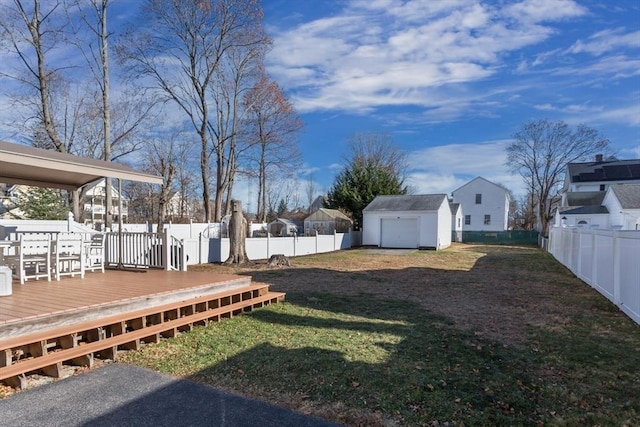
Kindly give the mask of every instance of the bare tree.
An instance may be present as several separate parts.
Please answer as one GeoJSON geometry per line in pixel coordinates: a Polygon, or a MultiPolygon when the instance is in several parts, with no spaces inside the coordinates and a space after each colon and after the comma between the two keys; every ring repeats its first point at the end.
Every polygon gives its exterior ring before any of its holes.
{"type": "Polygon", "coordinates": [[[214,209],[214,216],[217,218],[230,212],[234,182],[244,153],[255,143],[246,137],[246,131],[242,125],[246,123],[247,109],[242,100],[243,94],[251,89],[262,68],[265,50],[269,42],[261,27],[256,27],[247,31],[242,37],[246,38],[246,42],[240,42],[228,50],[216,74],[217,80],[212,96],[215,102],[217,123],[216,127],[210,129],[213,135],[216,164],[216,193],[214,209]],[[222,201],[226,192],[226,202],[223,210],[222,201]]]}
{"type": "MultiPolygon", "coordinates": [[[[190,166],[191,162],[191,151],[192,146],[190,140],[184,139],[179,151],[178,150],[176,185],[179,196],[180,204],[178,214],[178,218],[182,221],[189,219],[195,214],[192,209],[192,203],[195,199],[197,180],[197,175],[192,170],[190,166]]],[[[183,134],[180,136],[185,139],[186,135],[183,134]]]]}
{"type": "Polygon", "coordinates": [[[47,54],[54,50],[62,38],[65,22],[58,19],[61,6],[60,1],[47,2],[48,9],[42,10],[40,0],[25,1],[19,0],[13,0],[14,7],[4,6],[2,19],[0,19],[0,35],[5,44],[16,54],[23,67],[21,72],[6,76],[14,79],[35,90],[40,100],[38,104],[42,126],[47,136],[57,151],[66,152],[66,147],[59,137],[51,110],[50,83],[63,68],[52,69],[46,58],[47,54]]]}
{"type": "MultiPolygon", "coordinates": [[[[69,147],[60,136],[53,111],[53,101],[51,97],[53,92],[54,82],[66,80],[63,75],[66,67],[53,68],[50,61],[45,58],[54,51],[63,39],[65,27],[67,23],[62,12],[63,4],[59,1],[46,2],[46,8],[42,9],[40,0],[13,0],[13,7],[6,5],[2,7],[2,19],[0,19],[0,43],[8,47],[17,57],[22,66],[22,71],[3,75],[19,82],[24,86],[35,92],[39,102],[30,105],[35,108],[33,117],[36,121],[35,127],[43,129],[48,141],[46,145],[50,144],[57,152],[69,152],[69,147]]],[[[71,194],[73,214],[76,218],[80,218],[79,197],[78,192],[74,190],[71,194]]]]}
{"type": "Polygon", "coordinates": [[[162,176],[163,180],[158,197],[158,210],[155,220],[158,225],[158,230],[162,230],[162,227],[165,221],[166,206],[174,186],[174,181],[178,171],[178,165],[183,154],[188,147],[179,140],[179,134],[173,134],[165,138],[152,140],[147,143],[143,151],[145,155],[143,163],[145,170],[162,176]]]}
{"type": "MultiPolygon", "coordinates": [[[[165,1],[147,0],[143,11],[146,27],[138,28],[128,34],[119,46],[118,51],[134,73],[138,73],[143,78],[152,80],[159,94],[176,106],[183,112],[199,137],[200,151],[200,169],[202,181],[202,195],[206,221],[213,217],[210,204],[210,155],[211,151],[224,152],[217,144],[226,143],[228,139],[222,137],[214,141],[211,136],[218,127],[216,115],[211,113],[213,87],[222,59],[231,48],[247,41],[246,35],[261,25],[262,11],[258,0],[205,0],[196,2],[176,0],[165,1]]],[[[219,220],[220,212],[216,212],[215,219],[219,220]]]]}
{"type": "Polygon", "coordinates": [[[407,168],[407,162],[406,153],[401,150],[394,142],[392,137],[389,133],[379,132],[361,132],[355,134],[349,139],[348,144],[349,149],[346,160],[348,164],[352,164],[362,163],[375,168],[381,168],[386,170],[393,175],[397,177],[400,182],[404,182],[407,168]]]}
{"type": "Polygon", "coordinates": [[[564,178],[567,164],[573,162],[590,158],[597,153],[601,153],[609,146],[609,141],[597,131],[584,125],[578,125],[574,131],[565,123],[561,121],[536,120],[524,124],[514,135],[514,141],[507,146],[507,165],[513,173],[519,173],[531,192],[531,199],[537,202],[537,209],[540,222],[540,231],[545,237],[548,232],[548,224],[552,217],[551,206],[552,199],[557,195],[564,178]]]}
{"type": "Polygon", "coordinates": [[[309,173],[307,180],[305,189],[307,198],[307,207],[308,213],[311,213],[311,206],[313,203],[315,199],[316,190],[316,186],[313,178],[313,174],[309,173]]]}
{"type": "Polygon", "coordinates": [[[257,167],[257,174],[259,186],[258,193],[257,218],[261,221],[266,221],[267,177],[274,169],[280,171],[294,170],[298,168],[301,160],[301,155],[297,143],[297,136],[303,125],[292,104],[286,97],[278,84],[263,75],[247,95],[245,101],[249,114],[247,120],[250,141],[255,141],[256,152],[254,161],[257,167]]]}
{"type": "MultiPolygon", "coordinates": [[[[111,0],[73,0],[73,9],[81,18],[82,26],[72,28],[76,36],[74,42],[84,57],[98,89],[100,101],[87,109],[88,113],[85,118],[91,117],[91,110],[96,112],[93,117],[100,130],[95,133],[94,138],[86,138],[87,142],[94,147],[101,146],[99,157],[106,161],[111,161],[138,149],[139,144],[135,142],[135,134],[145,121],[150,117],[154,104],[143,95],[144,91],[138,89],[133,93],[124,91],[123,95],[117,104],[115,121],[112,112],[110,66],[109,56],[111,33],[108,28],[108,11],[112,2],[111,0]],[[83,36],[83,30],[88,30],[88,36],[83,36]]],[[[112,204],[111,179],[106,177],[106,206],[107,212],[111,212],[112,204]]],[[[107,215],[106,227],[110,227],[112,219],[111,215],[107,215]]],[[[91,120],[87,120],[86,127],[91,129],[91,120]]],[[[96,157],[96,151],[92,157],[96,157]]]]}

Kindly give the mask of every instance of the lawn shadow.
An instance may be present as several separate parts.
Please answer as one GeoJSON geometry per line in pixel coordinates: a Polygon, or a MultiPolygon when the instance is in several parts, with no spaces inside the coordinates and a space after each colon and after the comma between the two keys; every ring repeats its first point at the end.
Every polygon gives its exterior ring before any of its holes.
{"type": "MultiPolygon", "coordinates": [[[[446,265],[435,267],[381,268],[354,271],[328,268],[307,267],[295,268],[247,270],[255,281],[269,283],[274,290],[287,292],[286,303],[297,307],[292,311],[276,307],[247,314],[254,320],[283,328],[283,334],[293,334],[300,329],[307,335],[300,345],[284,346],[275,341],[266,341],[198,372],[193,379],[240,390],[256,390],[258,396],[288,396],[304,407],[309,402],[322,402],[319,415],[352,425],[363,424],[361,417],[377,413],[388,414],[405,424],[419,424],[436,420],[442,421],[463,420],[468,424],[530,424],[553,420],[555,414],[569,413],[578,422],[602,423],[617,409],[630,410],[624,396],[603,403],[599,394],[604,389],[591,383],[581,388],[580,372],[588,372],[589,359],[581,356],[571,366],[565,366],[564,357],[571,357],[560,345],[566,341],[566,334],[578,330],[570,323],[586,310],[595,316],[626,318],[602,302],[604,298],[578,280],[546,253],[530,248],[473,248],[484,253],[467,269],[448,269],[446,265]],[[349,350],[351,345],[363,346],[378,356],[364,361],[349,350]],[[579,389],[585,392],[581,407],[572,402],[572,392],[579,389]],[[371,339],[359,341],[358,334],[371,335],[371,339]],[[340,414],[341,408],[352,408],[348,414],[340,414]],[[395,340],[383,339],[383,335],[393,336],[395,340]]],[[[604,360],[619,358],[616,350],[609,352],[603,348],[607,337],[592,337],[592,341],[574,342],[577,352],[587,355],[596,350],[604,360]]],[[[609,379],[613,371],[593,372],[593,378],[609,379]]],[[[618,386],[612,383],[604,387],[612,393],[618,386]]],[[[634,365],[624,362],[625,370],[634,365]]]]}
{"type": "Polygon", "coordinates": [[[516,406],[529,414],[537,396],[532,391],[508,386],[511,372],[518,371],[525,382],[527,361],[499,343],[489,341],[458,330],[445,318],[427,313],[417,304],[391,300],[383,300],[370,295],[348,296],[315,294],[288,304],[298,306],[291,312],[277,308],[255,311],[246,315],[271,326],[276,325],[291,334],[300,333],[302,346],[280,345],[274,340],[263,342],[224,361],[210,366],[193,375],[192,379],[235,389],[256,389],[273,396],[287,396],[300,399],[298,405],[304,405],[303,401],[322,403],[320,415],[351,425],[375,423],[376,414],[391,414],[411,425],[429,420],[465,419],[467,423],[516,424],[524,419],[503,409],[516,406]]]}

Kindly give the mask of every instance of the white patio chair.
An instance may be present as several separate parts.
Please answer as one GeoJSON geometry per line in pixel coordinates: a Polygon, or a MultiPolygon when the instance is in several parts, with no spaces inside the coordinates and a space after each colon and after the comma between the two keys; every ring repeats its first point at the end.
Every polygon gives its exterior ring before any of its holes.
{"type": "Polygon", "coordinates": [[[69,275],[73,277],[78,274],[84,279],[84,270],[83,238],[81,233],[59,233],[56,240],[52,242],[53,250],[52,258],[54,263],[55,274],[56,280],[60,280],[60,276],[69,275]]]}
{"type": "Polygon", "coordinates": [[[51,279],[51,263],[50,254],[51,242],[50,235],[46,234],[33,234],[20,235],[19,244],[16,248],[16,253],[4,257],[4,262],[10,265],[13,271],[13,276],[19,279],[21,286],[27,279],[34,279],[38,280],[46,277],[49,282],[51,279]]]}
{"type": "Polygon", "coordinates": [[[105,245],[105,235],[102,233],[96,233],[91,236],[91,240],[85,242],[84,247],[85,267],[85,271],[91,271],[100,270],[103,274],[105,271],[104,265],[105,245]]]}

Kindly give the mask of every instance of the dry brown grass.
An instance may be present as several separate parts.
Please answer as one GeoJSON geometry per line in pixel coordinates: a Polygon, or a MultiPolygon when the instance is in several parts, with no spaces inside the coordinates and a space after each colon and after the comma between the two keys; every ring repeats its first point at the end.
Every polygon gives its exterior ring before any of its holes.
{"type": "Polygon", "coordinates": [[[202,382],[351,426],[444,425],[640,425],[639,385],[636,368],[640,362],[640,329],[610,302],[576,278],[548,254],[534,247],[456,245],[443,251],[398,251],[359,249],[291,259],[291,267],[268,267],[264,261],[238,267],[215,265],[193,266],[194,270],[252,275],[254,281],[269,283],[274,290],[287,292],[286,302],[199,329],[125,355],[126,361],[202,382]]]}
{"type": "Polygon", "coordinates": [[[326,293],[351,296],[365,293],[385,298],[407,300],[418,304],[435,314],[444,316],[453,321],[457,327],[472,331],[477,335],[515,345],[525,337],[527,327],[532,325],[552,329],[561,328],[572,307],[566,304],[567,299],[585,297],[602,298],[587,286],[564,286],[569,282],[575,284],[579,282],[562,267],[550,261],[550,255],[534,247],[495,246],[454,244],[451,248],[441,252],[425,251],[359,249],[291,259],[291,267],[270,268],[262,261],[239,267],[231,267],[213,264],[193,266],[193,270],[251,275],[255,281],[270,283],[274,290],[295,294],[326,293]]]}

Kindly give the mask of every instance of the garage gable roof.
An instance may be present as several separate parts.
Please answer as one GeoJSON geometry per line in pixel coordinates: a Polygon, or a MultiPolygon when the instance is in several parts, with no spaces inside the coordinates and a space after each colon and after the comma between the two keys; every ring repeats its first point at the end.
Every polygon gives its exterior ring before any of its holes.
{"type": "Polygon", "coordinates": [[[448,203],[447,195],[443,194],[429,194],[425,195],[389,195],[377,196],[362,212],[383,211],[437,211],[444,202],[448,203]]]}
{"type": "Polygon", "coordinates": [[[59,188],[74,190],[84,185],[105,177],[160,184],[164,181],[161,177],[139,172],[125,165],[77,156],[60,152],[0,141],[0,182],[35,186],[59,188]]]}

